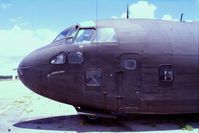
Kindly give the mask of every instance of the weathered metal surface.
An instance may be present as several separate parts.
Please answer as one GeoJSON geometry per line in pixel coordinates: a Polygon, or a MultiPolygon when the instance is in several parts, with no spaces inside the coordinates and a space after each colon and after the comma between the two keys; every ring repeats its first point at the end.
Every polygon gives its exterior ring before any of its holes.
{"type": "Polygon", "coordinates": [[[199,50],[199,22],[186,23],[152,20],[146,20],[125,19],[121,20],[111,20],[97,21],[97,27],[113,27],[116,31],[118,39],[118,43],[93,43],[81,46],[74,44],[66,45],[64,39],[55,45],[52,44],[33,52],[22,61],[18,69],[20,78],[27,87],[39,94],[57,101],[73,105],[73,106],[86,108],[89,110],[96,110],[108,112],[162,114],[185,113],[194,113],[199,112],[199,50]],[[85,77],[86,71],[91,68],[100,69],[102,73],[102,84],[99,86],[87,86],[85,77]],[[159,78],[160,65],[168,65],[172,66],[173,82],[161,82],[159,78]],[[83,64],[69,64],[67,61],[67,56],[71,52],[83,52],[83,64]],[[56,65],[50,64],[50,59],[61,52],[66,53],[66,63],[61,65],[56,65]],[[132,70],[124,69],[121,63],[126,59],[131,59],[136,60],[136,69],[132,70]],[[31,67],[27,70],[23,70],[22,67],[31,67]]]}

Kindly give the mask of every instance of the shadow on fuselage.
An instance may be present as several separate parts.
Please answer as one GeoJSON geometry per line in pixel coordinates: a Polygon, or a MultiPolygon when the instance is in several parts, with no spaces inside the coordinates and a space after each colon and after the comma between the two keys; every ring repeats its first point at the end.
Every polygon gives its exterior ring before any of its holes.
{"type": "Polygon", "coordinates": [[[94,124],[89,123],[85,121],[78,115],[63,116],[51,117],[26,121],[20,122],[13,125],[13,126],[21,128],[31,129],[42,130],[66,131],[88,132],[113,132],[117,131],[118,132],[139,131],[162,131],[171,130],[169,131],[176,130],[183,130],[181,129],[189,130],[193,128],[199,128],[199,114],[191,114],[187,115],[134,115],[126,117],[124,116],[117,119],[103,119],[98,122],[94,124]],[[186,129],[186,128],[188,124],[189,129],[186,129]]]}

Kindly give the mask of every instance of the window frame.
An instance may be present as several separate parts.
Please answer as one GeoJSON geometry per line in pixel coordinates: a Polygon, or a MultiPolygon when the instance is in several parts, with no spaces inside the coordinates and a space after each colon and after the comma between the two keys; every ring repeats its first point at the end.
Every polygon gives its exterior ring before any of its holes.
{"type": "Polygon", "coordinates": [[[86,88],[87,87],[96,87],[94,88],[98,87],[101,87],[103,83],[103,73],[101,68],[87,68],[85,72],[85,80],[84,80],[86,88]],[[95,71],[93,70],[101,72],[100,73],[100,77],[101,75],[100,80],[100,84],[99,85],[95,84],[97,85],[92,84],[92,85],[87,84],[87,72],[90,71],[95,71]]]}
{"type": "Polygon", "coordinates": [[[130,71],[136,70],[137,66],[137,60],[132,58],[125,58],[127,59],[123,59],[121,63],[121,64],[123,68],[124,69],[130,71]],[[127,68],[127,62],[129,61],[133,61],[134,65],[134,67],[132,68],[127,68]]]}
{"type": "Polygon", "coordinates": [[[84,56],[83,52],[79,51],[72,51],[68,53],[67,56],[67,63],[71,65],[77,65],[75,64],[80,65],[84,63],[84,56]],[[69,62],[69,55],[72,53],[76,53],[79,52],[82,54],[82,61],[77,63],[78,62],[69,62]]]}
{"type": "Polygon", "coordinates": [[[75,36],[74,35],[73,44],[76,45],[87,45],[93,43],[93,39],[95,36],[96,32],[96,28],[94,27],[79,27],[77,32],[75,36]],[[80,30],[82,30],[83,29],[93,29],[94,31],[93,35],[89,43],[75,43],[75,41],[80,30]]]}
{"type": "Polygon", "coordinates": [[[174,81],[174,69],[173,64],[161,64],[159,65],[158,74],[158,78],[159,82],[166,82],[164,83],[169,82],[167,83],[172,82],[174,81]],[[164,66],[170,66],[171,68],[172,75],[172,79],[170,80],[161,80],[161,78],[160,75],[161,77],[160,73],[161,75],[160,71],[161,67],[163,67],[164,66]]]}
{"type": "Polygon", "coordinates": [[[66,53],[62,51],[63,52],[60,52],[54,56],[50,58],[49,63],[52,65],[65,65],[67,61],[66,53]],[[65,59],[64,63],[60,64],[52,64],[52,60],[58,56],[59,55],[60,55],[63,54],[65,59]]]}
{"type": "MultiPolygon", "coordinates": [[[[54,40],[53,39],[53,43],[59,42],[67,39],[68,38],[72,38],[72,42],[71,43],[75,42],[74,41],[74,37],[76,37],[77,32],[74,34],[76,35],[72,36],[71,35],[69,37],[69,34],[71,34],[71,32],[72,32],[74,28],[76,28],[76,32],[77,31],[79,30],[79,25],[72,25],[74,26],[69,26],[71,27],[67,28],[58,34],[54,40]],[[69,31],[66,36],[63,36],[65,37],[59,40],[56,40],[60,34],[64,32],[64,31],[68,30],[69,30],[69,31]]],[[[71,44],[69,43],[68,43],[66,44],[71,44]]]]}
{"type": "Polygon", "coordinates": [[[69,27],[68,29],[66,29],[57,35],[55,39],[54,38],[53,42],[58,42],[65,39],[65,38],[68,34],[71,30],[69,27]],[[61,34],[67,30],[69,30],[67,34],[66,35],[66,36],[62,35],[64,34],[61,34]],[[62,39],[57,40],[57,39],[60,35],[64,36],[62,39]]]}

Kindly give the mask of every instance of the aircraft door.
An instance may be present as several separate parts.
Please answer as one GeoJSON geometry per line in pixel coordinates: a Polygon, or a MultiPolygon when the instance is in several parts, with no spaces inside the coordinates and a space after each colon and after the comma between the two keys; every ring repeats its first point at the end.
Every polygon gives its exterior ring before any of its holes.
{"type": "Polygon", "coordinates": [[[117,91],[116,100],[118,111],[124,113],[134,113],[138,112],[141,105],[141,98],[140,94],[141,86],[141,65],[140,58],[138,54],[122,54],[119,58],[119,69],[115,71],[115,87],[117,91]]]}
{"type": "Polygon", "coordinates": [[[104,109],[104,102],[102,94],[103,93],[104,81],[104,74],[106,66],[106,65],[103,64],[103,59],[104,53],[99,49],[102,49],[104,47],[100,45],[92,45],[90,46],[84,46],[83,50],[85,59],[83,64],[84,78],[84,88],[83,90],[84,100],[87,105],[88,106],[94,109],[96,109],[100,110],[104,109]]]}
{"type": "Polygon", "coordinates": [[[84,66],[85,77],[84,94],[85,100],[87,104],[87,105],[97,108],[95,109],[114,111],[116,110],[116,103],[115,99],[116,95],[115,82],[114,74],[116,65],[114,62],[114,60],[117,54],[116,55],[115,51],[118,51],[118,45],[114,44],[106,45],[97,44],[92,46],[86,47],[84,47],[84,59],[85,57],[84,66]]]}

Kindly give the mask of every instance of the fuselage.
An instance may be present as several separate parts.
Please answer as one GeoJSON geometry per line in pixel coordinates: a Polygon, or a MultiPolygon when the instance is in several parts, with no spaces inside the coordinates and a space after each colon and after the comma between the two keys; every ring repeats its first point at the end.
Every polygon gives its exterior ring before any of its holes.
{"type": "Polygon", "coordinates": [[[199,22],[194,22],[188,23],[153,20],[119,19],[94,21],[84,24],[78,24],[62,32],[52,43],[33,52],[26,57],[20,64],[18,69],[19,77],[26,86],[35,92],[41,95],[60,102],[70,104],[76,107],[81,107],[86,109],[103,111],[107,112],[128,113],[164,114],[183,113],[195,113],[199,112],[199,37],[199,22]]]}

